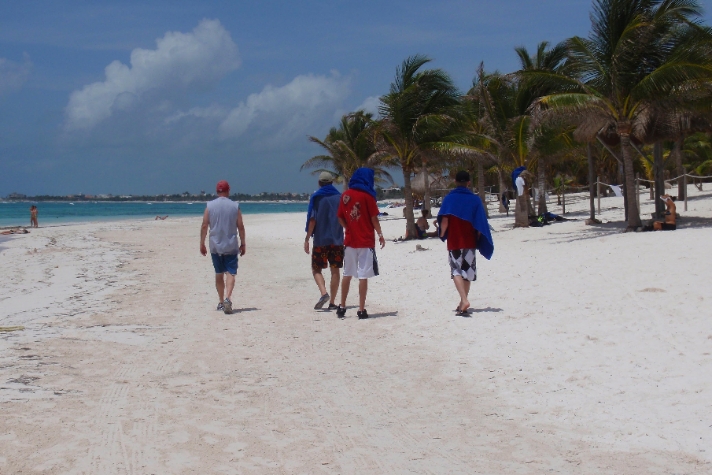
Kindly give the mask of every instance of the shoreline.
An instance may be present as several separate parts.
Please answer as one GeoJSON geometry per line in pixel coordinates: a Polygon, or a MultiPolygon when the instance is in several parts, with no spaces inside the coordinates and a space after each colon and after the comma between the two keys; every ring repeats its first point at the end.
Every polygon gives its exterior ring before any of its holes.
{"type": "MultiPolygon", "coordinates": [[[[95,223],[136,219],[141,220],[154,220],[156,215],[167,215],[174,219],[186,217],[201,217],[206,202],[187,203],[183,202],[147,202],[114,202],[119,206],[127,204],[136,204],[157,205],[156,210],[148,214],[135,214],[97,215],[68,215],[57,218],[50,218],[53,212],[40,207],[39,221],[41,227],[52,227],[72,224],[95,223]],[[161,209],[161,205],[180,205],[195,206],[196,212],[188,213],[177,212],[173,209],[169,210],[161,209]]],[[[307,202],[295,201],[266,201],[256,202],[240,202],[244,215],[286,213],[298,213],[305,212],[307,202]],[[253,210],[253,206],[275,206],[304,205],[304,209],[286,210],[281,209],[277,211],[267,212],[263,209],[253,210]]],[[[9,221],[16,218],[6,218],[0,217],[0,229],[31,228],[25,224],[16,224],[21,221],[29,222],[29,218],[19,218],[15,221],[2,223],[6,220],[9,221]]],[[[55,204],[69,205],[69,202],[51,202],[55,204]]],[[[96,204],[90,201],[83,204],[96,204]]],[[[106,203],[95,203],[104,206],[106,203]]]]}
{"type": "MultiPolygon", "coordinates": [[[[91,203],[95,204],[120,203],[152,203],[185,204],[206,203],[211,200],[180,201],[160,200],[42,200],[38,201],[26,200],[8,200],[0,199],[0,204],[5,203],[26,203],[30,204],[35,203],[75,203],[91,203]]],[[[308,201],[300,200],[250,200],[248,201],[238,201],[241,203],[269,203],[278,204],[301,203],[308,204],[308,201]]]]}

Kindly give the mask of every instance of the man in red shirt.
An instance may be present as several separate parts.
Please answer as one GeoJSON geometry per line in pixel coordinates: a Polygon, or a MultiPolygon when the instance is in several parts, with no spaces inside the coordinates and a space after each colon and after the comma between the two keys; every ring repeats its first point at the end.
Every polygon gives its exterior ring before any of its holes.
{"type": "Polygon", "coordinates": [[[440,236],[442,240],[447,240],[447,246],[452,279],[461,299],[456,310],[459,315],[466,315],[470,306],[468,297],[471,284],[477,278],[475,254],[477,249],[489,260],[493,251],[493,246],[485,211],[480,198],[469,190],[470,176],[466,171],[459,171],[456,176],[456,187],[444,198],[438,217],[440,224],[440,236]]]}
{"type": "Polygon", "coordinates": [[[339,221],[345,230],[343,276],[342,280],[341,301],[336,311],[338,318],[344,318],[346,311],[346,301],[350,286],[351,278],[356,276],[359,280],[359,308],[357,315],[359,319],[369,318],[365,306],[368,284],[368,278],[378,275],[378,264],[375,251],[375,241],[374,230],[378,235],[381,248],[385,247],[385,242],[378,219],[379,212],[376,201],[376,193],[374,187],[374,170],[367,168],[358,168],[349,181],[349,189],[342,194],[337,215],[339,221]]]}

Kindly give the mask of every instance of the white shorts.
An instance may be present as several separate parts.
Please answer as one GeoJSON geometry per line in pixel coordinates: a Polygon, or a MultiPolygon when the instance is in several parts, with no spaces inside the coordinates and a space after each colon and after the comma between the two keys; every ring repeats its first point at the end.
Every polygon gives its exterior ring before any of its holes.
{"type": "Polygon", "coordinates": [[[345,247],[344,252],[343,276],[356,277],[360,279],[367,279],[379,275],[378,266],[375,250],[368,248],[357,248],[345,247]]]}

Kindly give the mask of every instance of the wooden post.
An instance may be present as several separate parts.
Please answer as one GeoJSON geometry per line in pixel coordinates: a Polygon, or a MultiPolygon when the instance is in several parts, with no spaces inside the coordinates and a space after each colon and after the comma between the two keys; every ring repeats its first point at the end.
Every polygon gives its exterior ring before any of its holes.
{"type": "MultiPolygon", "coordinates": [[[[565,185],[562,184],[562,214],[566,214],[565,192],[565,185]]],[[[562,176],[562,182],[564,178],[562,176]]]]}
{"type": "Polygon", "coordinates": [[[600,176],[597,176],[597,184],[596,182],[597,188],[597,194],[598,214],[600,217],[601,213],[601,187],[600,176]]]}
{"type": "Polygon", "coordinates": [[[640,213],[640,199],[639,178],[639,174],[636,174],[635,183],[635,190],[636,202],[638,210],[638,213],[640,213]]]}
{"type": "Polygon", "coordinates": [[[687,175],[686,168],[683,168],[683,182],[684,202],[684,211],[688,211],[688,207],[687,203],[688,201],[687,190],[687,175]]]}
{"type": "Polygon", "coordinates": [[[595,186],[593,182],[594,176],[594,167],[592,155],[592,148],[591,143],[587,143],[587,155],[588,163],[589,171],[588,169],[589,187],[590,213],[590,217],[591,223],[595,221],[594,195],[595,186]]]}

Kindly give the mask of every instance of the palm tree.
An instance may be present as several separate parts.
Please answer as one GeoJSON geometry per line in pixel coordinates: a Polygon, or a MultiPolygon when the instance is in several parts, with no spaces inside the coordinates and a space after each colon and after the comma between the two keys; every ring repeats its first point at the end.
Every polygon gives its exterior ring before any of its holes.
{"type": "Polygon", "coordinates": [[[380,114],[382,119],[377,130],[378,149],[392,157],[393,162],[402,169],[404,180],[406,226],[410,236],[416,236],[411,183],[411,174],[420,167],[427,168],[423,162],[434,156],[442,139],[451,131],[454,121],[452,110],[459,102],[459,94],[450,77],[440,69],[420,70],[431,60],[422,55],[407,57],[397,69],[395,78],[390,87],[389,93],[381,97],[380,114]]]}
{"type": "MultiPolygon", "coordinates": [[[[566,74],[568,51],[565,41],[550,48],[547,41],[539,43],[536,53],[533,57],[526,48],[520,47],[515,49],[520,61],[521,69],[517,72],[520,81],[516,98],[518,110],[527,115],[532,116],[532,106],[540,97],[561,91],[549,81],[539,81],[535,77],[523,75],[520,73],[538,71],[556,74],[566,74]]],[[[539,199],[537,208],[538,215],[547,212],[546,199],[546,157],[563,153],[573,146],[570,129],[560,124],[534,119],[531,124],[528,164],[536,162],[538,179],[539,199]]]]}
{"type": "Polygon", "coordinates": [[[480,64],[472,85],[463,102],[464,117],[461,128],[465,137],[458,142],[483,149],[478,161],[478,173],[480,197],[484,200],[483,158],[489,157],[492,162],[496,163],[501,180],[502,173],[524,164],[529,154],[530,119],[522,105],[518,100],[520,83],[515,75],[504,75],[498,72],[486,73],[483,64],[480,64]]]}
{"type": "Polygon", "coordinates": [[[592,30],[588,38],[574,37],[568,40],[572,76],[568,79],[559,74],[538,72],[524,73],[534,78],[578,89],[551,94],[540,98],[542,104],[555,110],[569,112],[588,124],[594,135],[603,130],[612,129],[619,137],[623,156],[626,194],[628,198],[628,230],[635,229],[642,225],[636,199],[636,190],[634,184],[634,154],[631,144],[632,138],[642,142],[647,125],[654,117],[655,106],[683,85],[712,79],[712,58],[709,54],[709,48],[699,48],[699,37],[703,29],[693,22],[702,12],[697,0],[594,0],[592,18],[592,30]]]}
{"type": "MultiPolygon", "coordinates": [[[[704,176],[712,174],[712,135],[708,133],[701,133],[699,132],[692,135],[685,140],[681,155],[684,155],[685,163],[685,167],[689,170],[693,171],[697,176],[704,176]]],[[[702,182],[697,183],[697,180],[693,178],[693,182],[701,192],[702,190],[702,182]]]]}
{"type": "Polygon", "coordinates": [[[367,166],[373,168],[376,173],[376,182],[393,182],[392,177],[381,165],[384,154],[376,150],[372,140],[372,133],[375,123],[372,118],[372,114],[360,110],[354,113],[343,115],[338,128],[331,128],[325,139],[321,140],[312,136],[307,137],[310,141],[319,145],[325,150],[326,154],[314,156],[303,163],[300,169],[319,167],[311,173],[316,176],[323,171],[328,171],[334,174],[336,183],[342,183],[345,189],[348,185],[349,179],[356,169],[367,166]]]}

